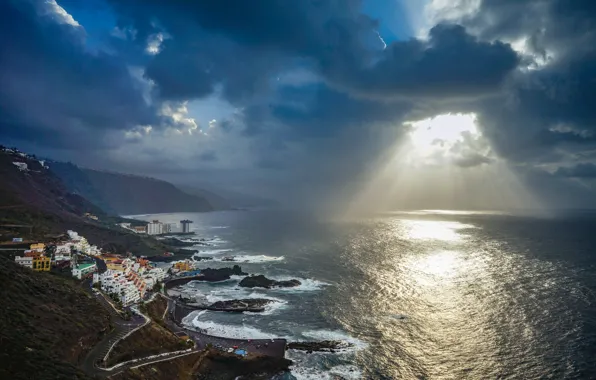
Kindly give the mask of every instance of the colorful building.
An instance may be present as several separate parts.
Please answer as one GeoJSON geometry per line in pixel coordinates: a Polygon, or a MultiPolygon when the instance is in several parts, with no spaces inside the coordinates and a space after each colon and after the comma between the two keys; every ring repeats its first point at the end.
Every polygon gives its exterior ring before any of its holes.
{"type": "Polygon", "coordinates": [[[29,256],[22,257],[18,256],[16,256],[15,259],[15,263],[16,263],[22,266],[32,269],[33,263],[33,257],[29,256]]]}
{"type": "Polygon", "coordinates": [[[136,233],[146,233],[147,231],[145,226],[136,226],[133,228],[136,233]]]}
{"type": "Polygon", "coordinates": [[[184,261],[175,262],[173,268],[179,271],[189,271],[193,269],[192,263],[186,260],[184,261]]]}
{"type": "Polygon", "coordinates": [[[116,271],[124,271],[125,267],[124,268],[122,260],[115,260],[111,261],[106,261],[106,265],[108,269],[116,271]]]}
{"type": "Polygon", "coordinates": [[[37,243],[35,244],[31,244],[30,246],[30,250],[34,251],[43,252],[45,248],[45,244],[43,243],[37,243]]]}
{"type": "Polygon", "coordinates": [[[35,256],[37,257],[32,257],[32,269],[36,271],[50,271],[51,267],[51,259],[50,257],[40,256],[35,256]]]}
{"type": "Polygon", "coordinates": [[[95,272],[97,269],[97,267],[95,263],[82,263],[84,264],[79,264],[72,268],[72,273],[73,277],[75,277],[79,279],[81,279],[87,274],[95,272]]]}
{"type": "Polygon", "coordinates": [[[40,252],[36,250],[25,250],[24,253],[25,257],[37,257],[42,255],[42,252],[40,252]]]}

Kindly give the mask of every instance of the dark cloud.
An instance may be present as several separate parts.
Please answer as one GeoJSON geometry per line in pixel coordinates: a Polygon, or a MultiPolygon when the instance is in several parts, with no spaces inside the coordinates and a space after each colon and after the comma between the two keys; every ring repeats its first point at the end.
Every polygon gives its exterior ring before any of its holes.
{"type": "Polygon", "coordinates": [[[162,29],[173,37],[165,42],[162,50],[148,66],[146,75],[158,84],[161,95],[169,99],[200,98],[212,93],[217,85],[222,85],[227,98],[236,103],[263,92],[270,86],[272,77],[292,64],[306,64],[319,71],[328,82],[341,89],[357,95],[388,98],[421,96],[434,98],[476,96],[495,91],[504,79],[517,65],[518,57],[509,46],[500,42],[483,42],[470,35],[460,25],[438,25],[431,30],[429,41],[415,40],[394,42],[384,49],[376,31],[378,23],[360,12],[360,1],[299,1],[269,0],[256,2],[234,1],[214,1],[154,0],[143,3],[142,7],[134,0],[110,0],[123,16],[122,21],[142,30],[139,42],[162,29]],[[149,26],[151,20],[158,20],[152,30],[149,26]]]}
{"type": "Polygon", "coordinates": [[[405,42],[395,42],[388,46],[377,63],[369,67],[343,72],[335,67],[328,68],[328,75],[341,86],[345,86],[355,92],[360,94],[385,98],[400,97],[404,98],[427,97],[441,99],[456,97],[475,96],[495,92],[504,79],[519,63],[519,58],[509,45],[499,42],[484,42],[471,35],[460,25],[440,24],[431,29],[429,41],[413,40],[405,42]]]}
{"type": "Polygon", "coordinates": [[[582,163],[571,167],[562,167],[558,169],[555,173],[556,176],[572,178],[596,178],[596,165],[591,163],[582,163]]]}
{"type": "Polygon", "coordinates": [[[358,127],[364,129],[381,124],[399,125],[405,116],[413,107],[411,103],[406,101],[396,102],[381,101],[355,97],[347,93],[339,91],[322,84],[298,87],[286,86],[280,89],[277,95],[277,103],[270,106],[271,113],[278,121],[292,128],[291,138],[314,137],[331,137],[343,129],[347,129],[351,127],[358,127]]]}
{"type": "Polygon", "coordinates": [[[596,111],[593,106],[596,102],[596,2],[590,1],[544,0],[508,1],[484,0],[478,12],[462,21],[465,25],[483,38],[513,41],[526,41],[526,56],[523,64],[531,68],[516,73],[498,98],[478,102],[476,109],[485,133],[490,139],[496,151],[505,158],[519,162],[549,162],[565,158],[564,152],[571,154],[593,149],[596,144],[596,111]],[[532,17],[523,17],[519,15],[532,15],[532,17]]]}
{"type": "Polygon", "coordinates": [[[126,130],[140,124],[150,124],[155,121],[154,113],[145,103],[126,67],[118,58],[102,53],[92,54],[85,49],[84,43],[85,33],[81,27],[58,22],[57,15],[47,10],[48,4],[40,1],[24,1],[8,0],[0,3],[0,84],[0,109],[4,117],[0,124],[0,132],[5,139],[40,141],[47,145],[61,146],[75,149],[112,143],[101,138],[107,130],[126,130]]]}

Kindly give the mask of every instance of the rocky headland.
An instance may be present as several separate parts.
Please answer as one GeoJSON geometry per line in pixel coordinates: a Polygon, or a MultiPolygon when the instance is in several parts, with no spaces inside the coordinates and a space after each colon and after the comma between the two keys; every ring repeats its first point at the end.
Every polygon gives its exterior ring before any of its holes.
{"type": "Polygon", "coordinates": [[[252,288],[257,287],[265,288],[284,287],[295,287],[301,285],[301,282],[295,279],[280,281],[272,280],[267,278],[263,275],[252,275],[247,277],[246,277],[240,281],[239,286],[244,287],[252,288]]]}

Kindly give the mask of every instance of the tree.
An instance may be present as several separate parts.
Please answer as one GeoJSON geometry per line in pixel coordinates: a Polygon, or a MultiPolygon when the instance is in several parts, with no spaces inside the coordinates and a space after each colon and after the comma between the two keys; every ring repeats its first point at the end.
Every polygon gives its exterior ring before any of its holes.
{"type": "Polygon", "coordinates": [[[154,286],[153,287],[152,291],[155,292],[160,292],[161,290],[161,284],[160,282],[156,282],[154,286]]]}

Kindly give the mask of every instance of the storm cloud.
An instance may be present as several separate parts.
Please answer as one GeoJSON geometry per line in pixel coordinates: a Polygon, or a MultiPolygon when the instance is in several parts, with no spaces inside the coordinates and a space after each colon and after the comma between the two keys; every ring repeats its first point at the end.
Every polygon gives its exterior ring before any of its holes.
{"type": "MultiPolygon", "coordinates": [[[[510,166],[545,168],[556,175],[545,174],[544,180],[556,177],[558,181],[589,177],[596,139],[596,4],[586,0],[482,0],[473,8],[468,1],[454,2],[452,12],[439,12],[427,31],[388,39],[378,33],[382,22],[364,13],[361,0],[250,1],[120,0],[69,1],[9,0],[0,3],[0,112],[0,137],[12,143],[42,142],[44,146],[71,151],[94,151],[97,158],[106,150],[114,151],[109,165],[118,166],[117,157],[126,157],[127,171],[137,162],[146,175],[152,165],[143,159],[180,166],[171,171],[194,173],[202,167],[255,171],[255,179],[273,175],[332,188],[355,178],[407,136],[406,121],[419,120],[447,113],[474,113],[488,146],[477,146],[465,141],[454,149],[450,163],[464,170],[489,166],[502,159],[510,166]],[[203,116],[196,106],[216,99],[223,104],[220,117],[203,116]],[[104,19],[79,18],[95,6],[111,16],[104,19]],[[90,30],[105,30],[100,39],[90,30]]],[[[428,8],[441,2],[427,0],[428,8]]]]}

